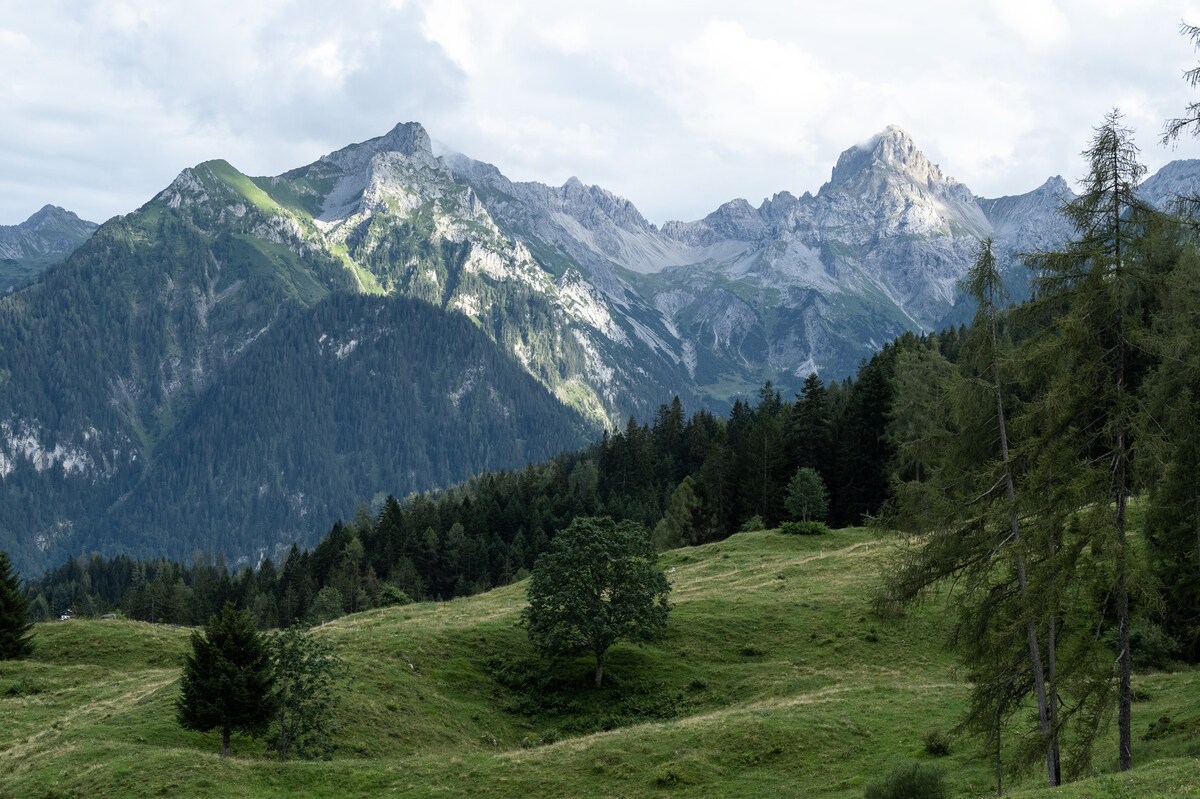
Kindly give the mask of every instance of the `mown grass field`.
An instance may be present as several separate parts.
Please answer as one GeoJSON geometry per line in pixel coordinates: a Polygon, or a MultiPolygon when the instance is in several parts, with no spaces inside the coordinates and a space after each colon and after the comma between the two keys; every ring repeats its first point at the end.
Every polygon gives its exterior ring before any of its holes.
{"type": "MultiPolygon", "coordinates": [[[[902,619],[881,619],[870,612],[869,599],[890,545],[865,530],[842,530],[821,538],[786,537],[772,531],[742,534],[717,544],[675,551],[663,557],[673,585],[671,628],[666,640],[651,646],[618,645],[609,655],[604,690],[591,689],[592,664],[586,658],[559,663],[550,671],[534,657],[517,622],[525,589],[519,584],[467,599],[373,611],[347,617],[318,629],[338,648],[348,678],[339,717],[341,747],[332,761],[278,763],[261,742],[234,736],[234,757],[221,761],[217,734],[185,733],[173,721],[178,674],[189,631],[123,621],[76,621],[38,626],[33,660],[0,663],[0,797],[380,797],[659,797],[862,797],[864,785],[898,763],[916,760],[940,764],[955,797],[994,795],[991,759],[973,739],[952,739],[950,756],[934,757],[924,752],[923,737],[930,729],[950,733],[958,718],[968,685],[941,646],[938,621],[944,600],[932,602],[902,619]]],[[[1136,687],[1146,699],[1134,706],[1137,769],[1120,777],[1102,774],[1053,793],[1040,790],[1036,771],[1009,779],[1016,797],[1200,797],[1200,672],[1136,674],[1136,687]],[[1163,716],[1172,719],[1147,741],[1140,736],[1163,716]]],[[[1115,740],[1105,740],[1096,752],[1099,770],[1115,765],[1115,740]]]]}

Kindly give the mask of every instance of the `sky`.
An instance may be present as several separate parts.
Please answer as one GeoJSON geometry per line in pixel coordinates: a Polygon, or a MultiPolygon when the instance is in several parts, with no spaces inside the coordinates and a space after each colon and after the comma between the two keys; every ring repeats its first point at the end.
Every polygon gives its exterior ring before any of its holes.
{"type": "Polygon", "coordinates": [[[1116,106],[1124,113],[1151,171],[1174,158],[1200,157],[1200,142],[1189,138],[1170,149],[1158,144],[1163,123],[1200,97],[1181,75],[1200,63],[1200,54],[1179,31],[1181,21],[1200,25],[1200,0],[945,0],[875,1],[734,0],[308,0],[5,0],[0,27],[0,224],[16,224],[49,202],[98,222],[134,209],[165,187],[186,166],[221,157],[250,175],[276,175],[348,144],[384,134],[399,122],[420,121],[440,152],[456,151],[494,164],[511,179],[560,184],[572,176],[628,197],[653,222],[696,219],[739,196],[756,205],[778,191],[818,191],[842,151],[894,123],[908,131],[927,156],[981,197],[1024,193],[1058,173],[1072,181],[1083,174],[1082,151],[1106,113],[1116,106]]]}

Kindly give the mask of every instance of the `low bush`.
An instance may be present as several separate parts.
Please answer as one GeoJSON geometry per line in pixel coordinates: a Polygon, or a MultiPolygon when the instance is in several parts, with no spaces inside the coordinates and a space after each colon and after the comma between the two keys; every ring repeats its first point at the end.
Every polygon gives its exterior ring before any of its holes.
{"type": "Polygon", "coordinates": [[[781,523],[780,528],[782,533],[790,535],[823,535],[831,532],[825,523],[817,521],[786,521],[781,523]]]}
{"type": "Polygon", "coordinates": [[[924,748],[927,754],[938,757],[950,755],[950,742],[949,737],[936,728],[927,732],[924,737],[924,748]]]}
{"type": "Polygon", "coordinates": [[[395,585],[389,584],[385,584],[380,592],[378,603],[379,607],[403,606],[413,604],[413,599],[404,591],[395,585]]]}
{"type": "Polygon", "coordinates": [[[868,785],[864,793],[864,799],[947,799],[948,791],[945,785],[943,773],[940,768],[915,762],[894,767],[886,776],[868,785]]]}
{"type": "Polygon", "coordinates": [[[751,532],[760,531],[766,529],[765,523],[761,516],[755,515],[745,521],[739,528],[739,532],[751,532]]]}

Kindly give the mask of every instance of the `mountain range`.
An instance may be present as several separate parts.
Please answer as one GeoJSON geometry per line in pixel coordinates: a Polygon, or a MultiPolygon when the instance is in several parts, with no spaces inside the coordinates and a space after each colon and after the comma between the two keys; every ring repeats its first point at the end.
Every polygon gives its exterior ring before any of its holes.
{"type": "MultiPolygon", "coordinates": [[[[577,445],[632,415],[645,419],[672,396],[720,411],[769,379],[789,393],[813,370],[830,380],[852,374],[860,361],[905,330],[934,330],[967,317],[957,286],[981,237],[994,236],[1017,297],[1027,289],[1016,254],[1056,246],[1070,233],[1057,209],[1071,191],[1058,176],[1024,195],[984,200],[944,173],[896,126],[844,152],[817,194],[780,192],[757,206],[734,199],[699,221],[653,225],[627,200],[573,178],[560,187],[510,181],[495,167],[455,153],[437,157],[422,126],[409,123],[276,177],[250,177],[219,159],[187,169],[145,205],[90,232],[78,217],[48,207],[22,226],[0,229],[0,254],[67,252],[72,230],[87,240],[64,261],[0,300],[0,543],[26,572],[89,549],[184,556],[200,548],[250,560],[316,536],[358,503],[444,485],[490,469],[512,468],[577,445]]],[[[1157,203],[1200,187],[1200,161],[1174,162],[1143,185],[1157,203]]]]}

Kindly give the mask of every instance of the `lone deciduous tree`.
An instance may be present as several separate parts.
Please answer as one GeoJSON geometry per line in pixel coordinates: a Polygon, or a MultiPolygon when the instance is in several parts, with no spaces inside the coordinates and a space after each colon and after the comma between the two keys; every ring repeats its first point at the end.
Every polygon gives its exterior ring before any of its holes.
{"type": "Polygon", "coordinates": [[[28,619],[28,609],[27,602],[20,590],[18,578],[13,572],[6,552],[0,551],[0,660],[24,658],[31,652],[30,632],[31,624],[28,619]]]}
{"type": "Polygon", "coordinates": [[[300,626],[294,625],[275,636],[271,643],[271,654],[275,672],[277,701],[270,744],[279,754],[281,761],[296,756],[307,759],[328,758],[335,749],[333,715],[339,700],[338,691],[339,673],[342,665],[329,642],[300,626]]]}
{"type": "Polygon", "coordinates": [[[596,656],[595,686],[602,686],[606,652],[618,640],[648,641],[656,638],[664,632],[670,605],[666,599],[671,588],[657,562],[657,553],[647,530],[629,521],[618,523],[607,517],[580,517],[557,535],[550,550],[540,557],[534,567],[527,591],[529,604],[521,617],[534,647],[547,655],[571,654],[582,648],[596,656]]]}
{"type": "Polygon", "coordinates": [[[181,682],[181,694],[177,702],[177,719],[183,728],[203,732],[220,728],[222,736],[221,757],[229,756],[231,732],[235,730],[253,735],[261,734],[267,730],[276,706],[275,679],[268,647],[249,613],[237,610],[228,602],[219,614],[212,616],[203,632],[194,631],[191,638],[192,652],[186,656],[181,682]]]}
{"type": "Polygon", "coordinates": [[[805,522],[812,520],[823,522],[828,513],[828,494],[819,473],[811,467],[799,467],[789,482],[785,503],[788,510],[793,517],[805,522]]]}

